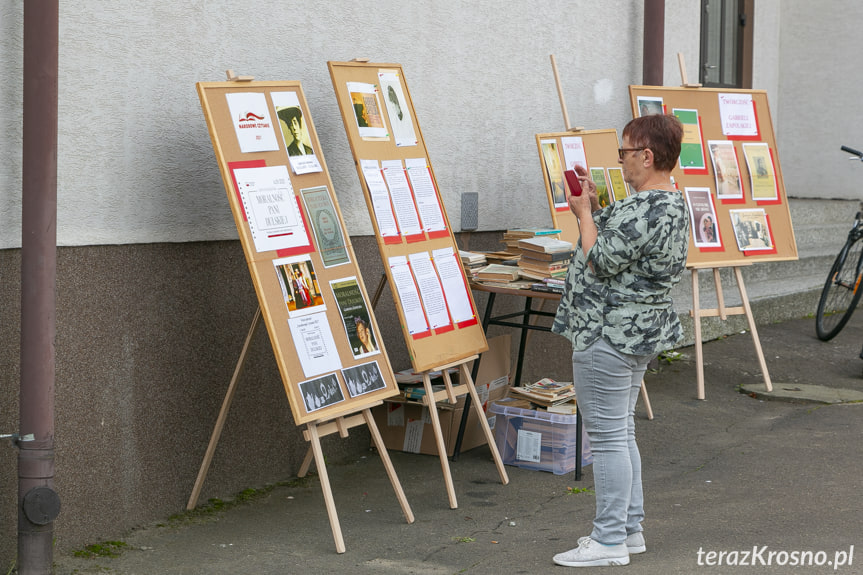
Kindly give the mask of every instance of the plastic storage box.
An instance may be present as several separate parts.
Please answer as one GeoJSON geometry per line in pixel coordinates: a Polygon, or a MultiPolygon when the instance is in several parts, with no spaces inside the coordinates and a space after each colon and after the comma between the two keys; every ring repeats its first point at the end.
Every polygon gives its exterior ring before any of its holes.
{"type": "MultiPolygon", "coordinates": [[[[488,410],[497,416],[495,428],[495,440],[504,464],[530,469],[548,471],[558,475],[575,471],[577,448],[576,442],[578,426],[576,414],[565,415],[516,407],[508,404],[515,403],[514,399],[502,399],[491,403],[488,410]]],[[[582,466],[592,464],[593,458],[586,433],[582,430],[582,443],[581,462],[582,466]]]]}

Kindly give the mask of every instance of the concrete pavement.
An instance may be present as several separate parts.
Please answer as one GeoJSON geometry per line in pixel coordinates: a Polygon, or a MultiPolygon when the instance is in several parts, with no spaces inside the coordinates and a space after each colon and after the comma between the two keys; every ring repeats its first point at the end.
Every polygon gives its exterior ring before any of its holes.
{"type": "MultiPolygon", "coordinates": [[[[649,422],[639,404],[637,430],[644,466],[647,553],[633,556],[628,567],[581,569],[577,572],[627,572],[650,575],[709,573],[773,573],[778,574],[863,573],[863,427],[863,405],[856,403],[815,403],[793,390],[791,399],[763,393],[763,382],[749,333],[705,343],[706,401],[695,400],[695,348],[681,348],[685,358],[660,365],[646,379],[655,419],[649,422]]],[[[573,569],[552,565],[551,556],[574,546],[577,538],[589,533],[594,509],[592,466],[586,467],[583,479],[507,466],[510,484],[502,485],[486,446],[462,454],[451,466],[459,507],[449,508],[438,458],[391,451],[392,460],[417,521],[410,525],[405,521],[376,452],[359,453],[352,463],[327,466],[347,551],[337,555],[318,479],[276,486],[260,496],[231,508],[116,535],[126,546],[118,558],[55,556],[58,575],[109,573],[120,575],[211,575],[319,573],[446,575],[460,573],[473,574],[562,573],[573,569]]],[[[831,343],[816,340],[812,318],[758,327],[774,388],[803,390],[810,385],[832,396],[863,391],[863,361],[858,358],[863,341],[863,312],[831,343]]]]}

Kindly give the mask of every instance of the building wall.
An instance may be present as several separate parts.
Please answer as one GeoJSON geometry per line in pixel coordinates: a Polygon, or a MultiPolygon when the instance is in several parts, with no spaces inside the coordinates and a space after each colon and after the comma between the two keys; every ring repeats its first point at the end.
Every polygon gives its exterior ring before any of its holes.
{"type": "MultiPolygon", "coordinates": [[[[521,4],[481,0],[447,2],[382,0],[371,7],[353,2],[277,3],[260,1],[154,2],[84,0],[60,5],[58,200],[58,243],[62,246],[223,240],[237,238],[195,88],[196,81],[223,81],[226,68],[264,80],[301,80],[350,234],[369,235],[372,229],[325,63],[363,57],[402,65],[448,213],[459,215],[462,192],[478,192],[480,230],[550,223],[534,134],[565,129],[549,56],[555,55],[572,124],[592,128],[621,128],[630,115],[626,86],[641,82],[642,2],[635,0],[550,2],[533,11],[521,4]]],[[[0,145],[0,174],[12,196],[0,205],[0,249],[20,246],[20,86],[12,81],[0,86],[0,119],[10,128],[0,145]]],[[[690,62],[696,62],[698,45],[697,10],[692,2],[676,0],[666,2],[668,51],[666,77],[679,84],[675,53],[684,50],[690,62]]],[[[22,2],[0,0],[0,63],[11,79],[21,75],[22,2]]]]}

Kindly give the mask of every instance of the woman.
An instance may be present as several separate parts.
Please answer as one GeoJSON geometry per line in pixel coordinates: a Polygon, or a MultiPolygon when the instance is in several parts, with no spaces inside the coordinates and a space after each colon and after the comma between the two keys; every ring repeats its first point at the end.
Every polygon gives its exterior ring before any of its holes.
{"type": "Polygon", "coordinates": [[[640,457],[634,434],[634,409],[647,363],[660,352],[673,346],[683,333],[669,294],[685,269],[689,232],[689,221],[683,195],[677,191],[670,177],[680,152],[683,131],[680,122],[672,115],[648,115],[631,120],[623,130],[623,147],[618,150],[624,180],[632,186],[634,194],[598,211],[596,187],[584,168],[576,169],[584,193],[568,198],[571,211],[577,216],[580,238],[551,331],[569,338],[573,346],[573,377],[580,410],[591,444],[597,508],[591,535],[579,539],[577,548],[554,556],[555,564],[570,566],[627,565],[631,554],[646,551],[641,523],[644,517],[640,457]]]}

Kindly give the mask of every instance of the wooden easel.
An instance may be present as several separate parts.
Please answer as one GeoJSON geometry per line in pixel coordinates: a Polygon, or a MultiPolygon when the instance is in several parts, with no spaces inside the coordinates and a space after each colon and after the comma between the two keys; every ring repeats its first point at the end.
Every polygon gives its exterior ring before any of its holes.
{"type": "MultiPolygon", "coordinates": [[[[298,472],[298,478],[307,475],[312,459],[316,464],[337,552],[344,553],[346,549],[337,514],[320,441],[321,437],[338,432],[342,438],[347,438],[349,429],[363,424],[367,425],[403,512],[408,523],[414,523],[414,516],[401,486],[370,410],[373,406],[382,405],[382,400],[360,407],[360,413],[346,414],[330,420],[311,421],[306,423],[307,429],[302,432],[305,440],[310,442],[310,448],[298,472]]],[[[239,377],[244,367],[251,341],[260,323],[262,313],[259,306],[254,316],[222,405],[186,509],[191,511],[196,506],[202,487],[210,466],[234,396],[239,377]]]]}
{"type": "MultiPolygon", "coordinates": [[[[458,506],[443,434],[435,402],[446,400],[455,405],[459,396],[468,394],[465,410],[474,409],[501,478],[502,484],[507,485],[509,481],[505,468],[480,400],[471,374],[466,364],[479,359],[478,354],[422,372],[425,394],[422,401],[429,412],[450,506],[453,510],[458,506]],[[430,372],[440,371],[443,375],[445,388],[437,392],[432,391],[430,372]],[[448,369],[458,366],[461,384],[453,386],[448,369]]],[[[388,280],[384,273],[375,291],[371,304],[374,309],[388,280]]],[[[467,420],[467,412],[462,420],[467,420]]]]}
{"type": "Polygon", "coordinates": [[[745,315],[749,325],[755,349],[763,375],[767,392],[772,391],[772,385],[758,335],[756,326],[744,285],[740,265],[732,266],[742,302],[741,307],[734,307],[730,308],[725,306],[720,277],[720,268],[712,267],[717,299],[717,309],[700,309],[698,273],[699,269],[706,269],[695,266],[690,267],[692,274],[692,289],[693,307],[690,313],[694,321],[694,335],[696,348],[697,378],[697,399],[705,399],[703,359],[701,332],[701,317],[718,317],[724,321],[730,315],[745,315]]]}

